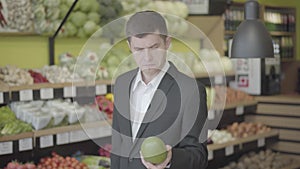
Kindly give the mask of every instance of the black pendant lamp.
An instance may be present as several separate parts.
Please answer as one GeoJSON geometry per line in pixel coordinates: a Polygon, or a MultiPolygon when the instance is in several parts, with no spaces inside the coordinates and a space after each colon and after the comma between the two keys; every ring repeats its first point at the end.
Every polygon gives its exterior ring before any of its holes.
{"type": "Polygon", "coordinates": [[[231,50],[231,58],[269,58],[274,57],[274,55],[272,39],[269,33],[262,22],[259,18],[259,3],[255,0],[248,0],[245,4],[245,13],[244,15],[245,19],[239,26],[233,38],[231,50]]]}

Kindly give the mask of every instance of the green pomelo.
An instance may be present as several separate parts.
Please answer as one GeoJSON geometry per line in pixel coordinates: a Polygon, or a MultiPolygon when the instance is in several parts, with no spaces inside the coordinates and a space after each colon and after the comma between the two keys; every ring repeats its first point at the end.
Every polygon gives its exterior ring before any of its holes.
{"type": "Polygon", "coordinates": [[[167,153],[166,146],[162,140],[160,138],[153,136],[154,137],[149,137],[144,140],[141,146],[141,152],[144,158],[144,160],[153,164],[159,164],[165,161],[167,157],[167,153]]]}

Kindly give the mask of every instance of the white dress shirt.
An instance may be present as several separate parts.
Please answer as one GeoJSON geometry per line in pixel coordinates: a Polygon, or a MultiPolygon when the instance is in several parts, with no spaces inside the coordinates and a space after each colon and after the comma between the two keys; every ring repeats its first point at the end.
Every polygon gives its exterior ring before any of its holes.
{"type": "Polygon", "coordinates": [[[147,110],[150,104],[154,94],[160,83],[163,77],[167,71],[170,66],[170,65],[167,60],[161,71],[147,84],[146,85],[142,79],[142,77],[141,70],[139,70],[136,77],[131,89],[130,106],[130,115],[132,127],[132,140],[134,141],[147,110]]]}

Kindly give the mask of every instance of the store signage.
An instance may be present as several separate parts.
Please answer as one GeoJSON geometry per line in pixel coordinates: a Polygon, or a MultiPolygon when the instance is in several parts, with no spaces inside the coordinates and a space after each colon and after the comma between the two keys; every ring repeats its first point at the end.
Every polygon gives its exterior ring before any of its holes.
{"type": "Polygon", "coordinates": [[[0,92],[0,104],[4,103],[4,99],[3,92],[0,92]]]}
{"type": "Polygon", "coordinates": [[[69,137],[69,133],[67,132],[63,133],[58,133],[56,136],[56,144],[59,145],[68,144],[70,142],[69,137]]]}
{"type": "Polygon", "coordinates": [[[87,135],[92,139],[100,138],[103,137],[101,133],[101,128],[88,128],[87,130],[86,128],[87,135]]]}
{"type": "Polygon", "coordinates": [[[33,91],[29,89],[27,90],[21,90],[19,93],[20,101],[28,101],[33,100],[33,91]]]}
{"type": "Polygon", "coordinates": [[[43,88],[41,89],[40,90],[40,98],[43,99],[53,99],[54,97],[53,88],[43,88]]]}
{"type": "Polygon", "coordinates": [[[64,87],[63,92],[63,96],[66,97],[76,97],[76,87],[74,86],[66,86],[68,87],[64,87]]]}
{"type": "Polygon", "coordinates": [[[244,106],[237,106],[236,109],[236,115],[243,115],[244,113],[244,106]]]}
{"type": "Polygon", "coordinates": [[[107,93],[107,86],[105,85],[96,85],[96,95],[103,95],[107,93]]]}
{"type": "Polygon", "coordinates": [[[232,144],[231,146],[227,146],[225,149],[225,156],[228,156],[233,154],[234,150],[234,146],[232,144]]]}
{"type": "Polygon", "coordinates": [[[13,153],[13,142],[1,142],[0,145],[0,155],[11,154],[13,153]]]}
{"type": "Polygon", "coordinates": [[[40,139],[40,148],[44,148],[53,146],[54,145],[53,142],[53,135],[48,135],[46,136],[41,136],[40,139]]]}
{"type": "Polygon", "coordinates": [[[19,151],[23,151],[32,150],[33,148],[33,143],[32,138],[24,138],[26,139],[21,139],[18,141],[19,145],[19,151]]]}

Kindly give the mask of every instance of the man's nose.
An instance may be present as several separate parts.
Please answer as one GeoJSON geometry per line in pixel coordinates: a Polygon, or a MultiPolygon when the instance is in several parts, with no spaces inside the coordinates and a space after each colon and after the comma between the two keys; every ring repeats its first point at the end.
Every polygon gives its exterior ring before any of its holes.
{"type": "Polygon", "coordinates": [[[145,61],[151,61],[152,59],[152,57],[150,49],[145,49],[144,53],[145,51],[144,56],[145,61]]]}

